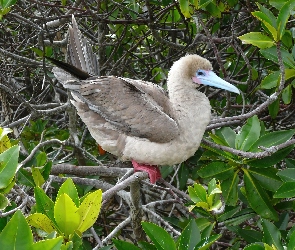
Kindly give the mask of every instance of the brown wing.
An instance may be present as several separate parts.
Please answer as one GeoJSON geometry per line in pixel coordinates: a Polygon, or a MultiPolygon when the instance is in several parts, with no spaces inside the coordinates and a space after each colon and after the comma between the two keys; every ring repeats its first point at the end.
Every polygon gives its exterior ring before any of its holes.
{"type": "MultiPolygon", "coordinates": [[[[130,136],[134,136],[142,138],[146,138],[154,142],[164,143],[170,141],[178,135],[178,125],[164,110],[168,110],[159,104],[159,101],[154,100],[151,94],[146,93],[127,79],[110,76],[111,77],[93,77],[83,81],[80,81],[80,90],[77,96],[94,112],[98,114],[115,127],[119,132],[130,136]]],[[[167,96],[163,93],[163,100],[168,101],[167,96]]],[[[93,126],[96,124],[85,124],[89,126],[93,126]]],[[[71,84],[78,84],[74,82],[71,82],[71,84]]]]}

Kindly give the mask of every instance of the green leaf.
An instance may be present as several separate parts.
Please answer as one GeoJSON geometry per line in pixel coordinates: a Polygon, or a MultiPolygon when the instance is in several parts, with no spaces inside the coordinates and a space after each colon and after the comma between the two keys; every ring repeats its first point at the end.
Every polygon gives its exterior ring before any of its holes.
{"type": "Polygon", "coordinates": [[[3,8],[7,8],[10,7],[15,4],[17,0],[5,0],[0,2],[1,3],[1,7],[3,8]]]}
{"type": "Polygon", "coordinates": [[[2,231],[0,235],[1,249],[10,250],[15,250],[32,249],[33,241],[33,236],[29,226],[24,216],[20,210],[17,210],[5,227],[2,231]]]}
{"type": "Polygon", "coordinates": [[[191,16],[189,4],[189,0],[179,0],[180,8],[182,13],[186,18],[190,18],[191,16]]]}
{"type": "Polygon", "coordinates": [[[282,250],[284,249],[281,243],[281,236],[280,232],[272,223],[267,220],[263,219],[265,220],[262,220],[263,234],[264,234],[263,238],[263,242],[264,242],[271,246],[273,245],[275,246],[277,250],[282,250]]]}
{"type": "Polygon", "coordinates": [[[20,168],[17,173],[17,178],[18,182],[19,182],[24,185],[31,187],[35,187],[35,185],[32,175],[32,173],[31,173],[26,170],[22,168],[20,168]]]}
{"type": "Polygon", "coordinates": [[[181,236],[180,234],[178,249],[185,250],[194,250],[195,246],[198,244],[201,239],[201,237],[199,229],[194,219],[192,219],[184,229],[182,232],[181,236]]]}
{"type": "MultiPolygon", "coordinates": [[[[278,59],[277,50],[275,46],[274,47],[263,49],[260,50],[260,52],[265,58],[270,60],[278,64],[278,59]]],[[[291,68],[295,69],[295,62],[293,56],[286,50],[282,48],[280,49],[281,51],[282,59],[285,66],[285,67],[290,68],[291,68]]]]}
{"type": "Polygon", "coordinates": [[[59,196],[55,203],[54,210],[54,214],[55,220],[57,224],[60,229],[64,234],[67,237],[72,234],[76,231],[80,223],[80,216],[77,212],[78,209],[73,201],[67,194],[64,193],[59,196]]]}
{"type": "Polygon", "coordinates": [[[9,128],[1,128],[0,126],[0,153],[1,153],[5,151],[11,147],[11,143],[9,137],[6,135],[12,132],[13,131],[9,128]]]}
{"type": "Polygon", "coordinates": [[[45,215],[52,221],[54,222],[54,204],[53,202],[45,193],[40,187],[36,187],[35,186],[34,191],[36,202],[36,211],[45,215]]]}
{"type": "Polygon", "coordinates": [[[56,200],[57,199],[63,194],[67,194],[75,204],[77,208],[80,204],[78,193],[76,188],[71,178],[68,178],[61,186],[58,192],[57,196],[56,200]]]}
{"type": "Polygon", "coordinates": [[[39,152],[37,156],[36,157],[36,167],[42,167],[44,164],[45,166],[45,164],[47,160],[47,156],[45,152],[39,152]]]}
{"type": "Polygon", "coordinates": [[[261,242],[262,240],[263,234],[258,231],[251,230],[239,228],[237,230],[237,234],[240,236],[249,243],[261,242]]]}
{"type": "Polygon", "coordinates": [[[97,219],[100,211],[102,199],[102,191],[100,190],[95,190],[97,191],[91,193],[87,195],[79,207],[77,211],[77,212],[80,216],[80,223],[77,229],[81,233],[85,231],[93,225],[97,219]]]}
{"type": "Polygon", "coordinates": [[[278,216],[272,205],[268,196],[264,190],[263,190],[259,184],[248,171],[249,170],[243,169],[244,173],[244,179],[246,195],[248,201],[252,209],[264,218],[275,220],[278,220],[278,216]]]}
{"type": "MultiPolygon", "coordinates": [[[[272,36],[275,41],[277,41],[277,32],[276,28],[272,25],[272,21],[268,15],[263,13],[259,11],[254,11],[256,12],[252,12],[251,14],[261,21],[262,21],[266,28],[267,28],[266,31],[268,31],[272,36]]],[[[269,12],[271,13],[270,10],[269,12]]],[[[276,27],[276,24],[275,25],[276,27]]]]}
{"type": "Polygon", "coordinates": [[[246,124],[242,127],[239,133],[236,137],[235,145],[236,149],[242,150],[244,151],[248,151],[251,147],[258,139],[260,135],[261,128],[259,120],[257,116],[258,115],[255,115],[247,120],[246,124]]]}
{"type": "Polygon", "coordinates": [[[171,250],[176,250],[176,246],[174,241],[171,237],[164,229],[160,227],[155,224],[148,222],[142,222],[142,226],[144,230],[148,236],[152,241],[154,243],[158,250],[164,250],[168,249],[171,250]]]}
{"type": "Polygon", "coordinates": [[[247,213],[243,214],[237,214],[232,218],[226,220],[225,223],[228,226],[237,226],[252,218],[255,218],[253,217],[257,216],[254,212],[253,214],[253,209],[252,212],[247,213]]]}
{"type": "Polygon", "coordinates": [[[265,250],[264,244],[262,243],[254,243],[252,244],[251,244],[245,247],[244,250],[265,250]]]}
{"type": "Polygon", "coordinates": [[[181,166],[178,172],[179,185],[179,189],[182,190],[185,188],[186,190],[187,185],[187,181],[189,177],[189,169],[183,164],[181,164],[181,166]]]}
{"type": "Polygon", "coordinates": [[[141,250],[140,248],[128,242],[120,240],[114,239],[111,240],[114,242],[114,243],[117,249],[122,250],[141,250]]]}
{"type": "Polygon", "coordinates": [[[267,22],[275,28],[277,28],[277,20],[273,13],[268,9],[262,5],[258,3],[256,3],[259,8],[260,11],[265,15],[263,20],[265,20],[267,22]]]}
{"type": "Polygon", "coordinates": [[[204,250],[208,249],[211,245],[219,239],[222,235],[218,234],[219,235],[213,235],[207,238],[201,240],[199,244],[195,247],[195,249],[200,250],[204,250]]]}
{"type": "Polygon", "coordinates": [[[36,242],[31,249],[32,250],[60,250],[62,245],[63,239],[63,237],[61,236],[58,237],[53,239],[49,239],[36,242]]]}
{"type": "Polygon", "coordinates": [[[32,170],[32,174],[35,184],[35,185],[40,187],[41,186],[45,183],[45,181],[38,168],[32,167],[31,170],[32,170]]]}
{"type": "Polygon", "coordinates": [[[19,151],[19,147],[20,146],[16,145],[6,150],[6,151],[0,154],[0,189],[2,189],[8,186],[13,179],[16,173],[18,165],[19,151]]]}
{"type": "Polygon", "coordinates": [[[289,239],[290,239],[288,244],[287,249],[294,250],[295,248],[295,231],[293,231],[290,236],[289,239]]]}
{"type": "Polygon", "coordinates": [[[272,119],[275,119],[276,118],[278,113],[280,109],[280,102],[278,98],[277,100],[276,100],[268,106],[269,113],[272,119]]]}
{"type": "Polygon", "coordinates": [[[265,77],[261,82],[260,88],[261,87],[263,89],[271,89],[277,86],[277,85],[279,81],[280,76],[280,72],[278,71],[274,72],[273,72],[265,77]]]}
{"type": "Polygon", "coordinates": [[[291,198],[295,197],[295,182],[284,182],[279,188],[274,195],[274,198],[291,198]]]}
{"type": "Polygon", "coordinates": [[[203,167],[198,171],[197,172],[199,176],[203,178],[207,178],[214,177],[220,180],[226,179],[233,175],[235,168],[235,167],[220,161],[215,161],[217,162],[212,162],[207,165],[206,165],[203,167]]]}
{"type": "Polygon", "coordinates": [[[200,201],[207,202],[207,194],[205,189],[202,185],[195,183],[193,187],[189,186],[188,189],[190,197],[192,200],[193,201],[196,203],[200,201]]]}
{"type": "Polygon", "coordinates": [[[155,247],[156,246],[147,242],[141,241],[140,242],[139,240],[138,245],[141,249],[142,250],[157,250],[157,248],[155,247]]]}
{"type": "Polygon", "coordinates": [[[223,128],[216,130],[215,133],[218,137],[223,139],[224,143],[223,145],[233,148],[235,147],[235,145],[236,133],[229,127],[223,127],[223,128]]]}
{"type": "Polygon", "coordinates": [[[274,41],[272,39],[265,35],[260,32],[252,32],[248,33],[238,37],[244,44],[251,44],[260,48],[260,49],[264,49],[272,47],[274,45],[274,41]]]}
{"type": "Polygon", "coordinates": [[[282,94],[282,99],[284,103],[285,104],[289,104],[291,103],[292,95],[292,87],[293,86],[289,85],[283,89],[282,94]]]}
{"type": "Polygon", "coordinates": [[[252,152],[257,152],[262,151],[264,150],[257,148],[261,146],[267,148],[281,144],[291,139],[295,132],[295,130],[291,129],[292,130],[283,130],[271,132],[264,135],[259,138],[251,147],[249,151],[252,152]]]}
{"type": "MultiPolygon", "coordinates": [[[[260,87],[263,89],[271,89],[278,86],[278,84],[280,81],[281,76],[280,71],[275,71],[265,77],[262,81],[260,87]]],[[[287,80],[295,77],[295,70],[293,69],[285,69],[285,80],[287,80]]]]}
{"type": "Polygon", "coordinates": [[[226,205],[233,206],[235,206],[238,200],[238,183],[239,181],[238,172],[235,172],[234,175],[230,176],[231,177],[221,183],[222,192],[224,200],[226,205]]]}
{"type": "Polygon", "coordinates": [[[235,207],[227,206],[226,205],[225,210],[220,216],[219,214],[218,221],[219,222],[221,222],[226,220],[234,216],[240,209],[241,208],[237,206],[235,207]]]}
{"type": "Polygon", "coordinates": [[[286,169],[281,170],[276,174],[285,182],[295,182],[295,169],[293,168],[288,168],[286,169]]]}
{"type": "Polygon", "coordinates": [[[249,166],[259,168],[267,168],[272,166],[276,164],[282,160],[286,158],[287,155],[293,150],[294,146],[295,145],[291,145],[276,152],[272,154],[273,155],[261,159],[249,160],[247,163],[249,166]]]}
{"type": "Polygon", "coordinates": [[[0,192],[0,210],[2,210],[6,208],[8,206],[9,202],[7,198],[2,194],[0,192]]]}
{"type": "Polygon", "coordinates": [[[264,169],[256,168],[252,168],[248,170],[251,174],[251,175],[255,177],[255,179],[259,181],[260,185],[265,189],[274,192],[282,185],[282,181],[280,179],[276,174],[277,174],[278,170],[274,168],[266,168],[268,169],[262,168],[264,169]]]}
{"type": "Polygon", "coordinates": [[[292,0],[285,3],[280,10],[279,14],[278,15],[277,22],[278,36],[278,40],[282,40],[281,39],[285,31],[286,25],[287,22],[290,16],[290,13],[294,7],[295,3],[293,0],[292,0]]]}
{"type": "Polygon", "coordinates": [[[45,215],[41,213],[34,213],[26,218],[27,221],[30,225],[42,230],[48,233],[50,233],[54,231],[56,231],[54,223],[45,215]]]}
{"type": "Polygon", "coordinates": [[[283,7],[286,2],[288,2],[288,0],[269,0],[269,4],[275,8],[279,10],[283,7]]]}

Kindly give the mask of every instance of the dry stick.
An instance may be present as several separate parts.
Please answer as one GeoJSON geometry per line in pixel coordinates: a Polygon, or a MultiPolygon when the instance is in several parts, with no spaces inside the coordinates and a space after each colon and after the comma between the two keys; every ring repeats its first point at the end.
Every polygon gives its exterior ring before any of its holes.
{"type": "Polygon", "coordinates": [[[138,180],[136,180],[130,183],[130,196],[131,200],[130,207],[130,211],[131,223],[134,235],[135,235],[136,240],[146,240],[145,234],[142,228],[141,223],[143,215],[143,211],[142,209],[140,197],[141,197],[140,192],[140,184],[138,180]]]}

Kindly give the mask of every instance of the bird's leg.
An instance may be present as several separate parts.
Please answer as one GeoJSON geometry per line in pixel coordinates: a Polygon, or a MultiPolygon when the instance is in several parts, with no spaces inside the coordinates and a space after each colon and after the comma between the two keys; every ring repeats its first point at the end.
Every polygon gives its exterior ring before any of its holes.
{"type": "Polygon", "coordinates": [[[135,172],[139,171],[143,171],[148,173],[149,174],[150,182],[153,184],[159,179],[161,178],[161,174],[159,169],[158,166],[152,165],[140,164],[133,160],[132,159],[132,164],[135,172]]]}

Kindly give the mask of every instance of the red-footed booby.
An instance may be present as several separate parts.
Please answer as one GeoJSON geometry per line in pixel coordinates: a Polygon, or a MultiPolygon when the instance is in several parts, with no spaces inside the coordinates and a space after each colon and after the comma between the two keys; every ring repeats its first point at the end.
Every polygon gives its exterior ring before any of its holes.
{"type": "Polygon", "coordinates": [[[212,65],[208,60],[197,55],[187,55],[175,62],[169,72],[167,82],[168,94],[158,85],[148,82],[113,76],[92,77],[88,74],[68,64],[49,58],[52,62],[58,66],[53,68],[54,75],[67,89],[71,90],[74,99],[72,103],[76,108],[79,115],[88,128],[92,136],[104,150],[117,156],[124,161],[131,161],[136,171],[148,171],[151,183],[155,183],[161,176],[158,165],[171,165],[181,163],[193,155],[199,147],[202,138],[211,116],[211,108],[208,98],[201,92],[196,89],[201,85],[208,85],[227,90],[239,94],[238,88],[218,77],[212,70],[212,65]]]}

